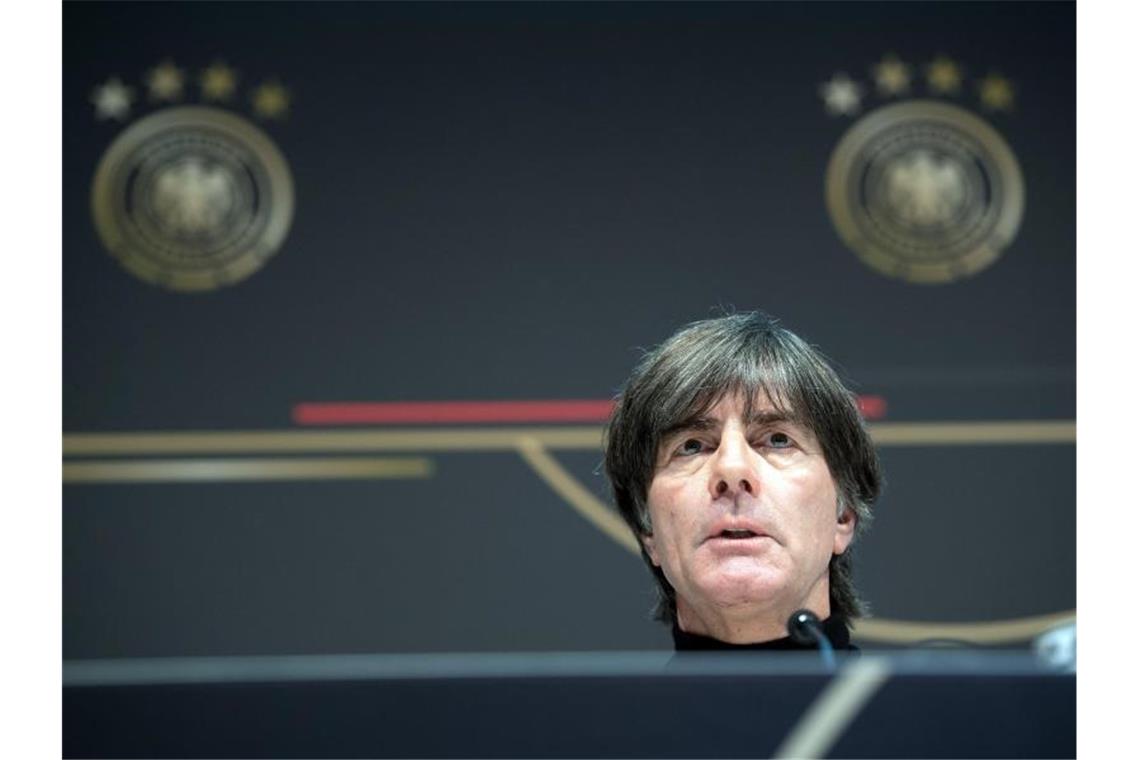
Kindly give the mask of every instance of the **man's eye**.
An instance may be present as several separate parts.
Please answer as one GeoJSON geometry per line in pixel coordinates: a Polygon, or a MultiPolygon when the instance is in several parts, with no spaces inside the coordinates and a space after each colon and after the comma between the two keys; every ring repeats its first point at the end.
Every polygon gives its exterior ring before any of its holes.
{"type": "Polygon", "coordinates": [[[697,439],[687,439],[677,448],[677,453],[684,455],[694,455],[700,453],[704,447],[703,443],[697,439]]]}
{"type": "Polygon", "coordinates": [[[773,448],[787,448],[793,445],[793,442],[786,433],[778,432],[773,432],[768,437],[768,444],[773,448]]]}

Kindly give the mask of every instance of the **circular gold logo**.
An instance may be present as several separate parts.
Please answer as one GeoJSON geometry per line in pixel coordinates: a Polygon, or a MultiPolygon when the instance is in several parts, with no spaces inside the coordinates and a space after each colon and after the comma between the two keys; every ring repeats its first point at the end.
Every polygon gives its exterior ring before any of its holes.
{"type": "Polygon", "coordinates": [[[92,207],[95,225],[102,242],[127,270],[144,280],[178,291],[202,291],[237,283],[259,269],[279,249],[290,227],[294,202],[292,178],[284,157],[267,135],[251,123],[231,113],[208,107],[175,107],[144,117],[122,133],[107,149],[96,170],[92,191],[92,207]]]}
{"type": "Polygon", "coordinates": [[[958,107],[944,103],[918,100],[886,106],[867,115],[850,128],[833,151],[826,174],[827,207],[840,237],[867,264],[881,273],[916,283],[942,283],[970,276],[991,265],[1016,236],[1024,210],[1024,185],[1017,159],[1001,136],[981,119],[958,107]]]}

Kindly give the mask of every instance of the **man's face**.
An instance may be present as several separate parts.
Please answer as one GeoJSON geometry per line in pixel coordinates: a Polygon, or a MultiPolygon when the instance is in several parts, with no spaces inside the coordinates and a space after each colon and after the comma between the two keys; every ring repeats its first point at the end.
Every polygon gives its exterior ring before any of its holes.
{"type": "Polygon", "coordinates": [[[828,611],[828,564],[833,553],[841,553],[850,545],[856,521],[850,509],[837,516],[837,490],[818,442],[809,429],[780,415],[766,397],[757,398],[749,419],[743,419],[743,398],[726,395],[699,420],[663,438],[647,499],[654,534],[644,539],[647,552],[676,590],[679,613],[694,612],[698,615],[763,615],[782,620],[799,608],[808,607],[822,615],[828,611]]]}

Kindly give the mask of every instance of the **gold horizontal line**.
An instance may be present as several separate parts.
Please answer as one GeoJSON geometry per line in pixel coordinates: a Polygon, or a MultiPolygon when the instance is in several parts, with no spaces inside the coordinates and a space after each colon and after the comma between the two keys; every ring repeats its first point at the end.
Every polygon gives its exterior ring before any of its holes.
{"type": "Polygon", "coordinates": [[[235,481],[366,479],[421,478],[431,476],[433,467],[431,461],[423,458],[261,458],[257,459],[180,459],[176,460],[107,462],[103,461],[67,462],[63,463],[63,483],[212,482],[235,481]]]}
{"type": "Polygon", "coordinates": [[[1074,443],[1076,439],[1076,421],[1062,420],[1036,421],[966,422],[931,423],[881,423],[869,425],[875,443],[881,446],[949,445],[1040,444],[1074,443]]]}
{"type": "MultiPolygon", "coordinates": [[[[466,451],[517,451],[521,439],[531,440],[550,450],[601,450],[602,426],[476,428],[325,430],[69,433],[63,436],[64,456],[138,456],[199,453],[228,454],[286,452],[409,451],[461,452],[466,451]]],[[[1075,443],[1077,426],[1073,420],[1031,421],[902,422],[872,424],[869,429],[876,443],[883,447],[908,446],[1050,444],[1075,443]]]]}
{"type": "Polygon", "coordinates": [[[469,428],[358,430],[219,431],[120,433],[73,433],[64,435],[63,452],[65,456],[108,455],[155,455],[185,453],[233,453],[327,451],[516,451],[520,437],[537,438],[545,445],[560,449],[601,449],[601,427],[587,427],[527,428],[469,428]]]}

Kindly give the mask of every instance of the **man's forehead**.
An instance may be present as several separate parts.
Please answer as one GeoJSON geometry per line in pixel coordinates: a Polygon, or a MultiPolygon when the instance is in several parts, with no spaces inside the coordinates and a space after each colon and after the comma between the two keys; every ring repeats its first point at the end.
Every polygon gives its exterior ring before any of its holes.
{"type": "Polygon", "coordinates": [[[669,426],[669,431],[687,428],[703,428],[719,426],[729,417],[740,417],[746,424],[769,423],[779,421],[802,423],[802,418],[790,404],[778,394],[773,394],[776,398],[775,403],[767,391],[761,390],[751,395],[738,391],[725,392],[715,399],[696,406],[674,424],[669,426]]]}

